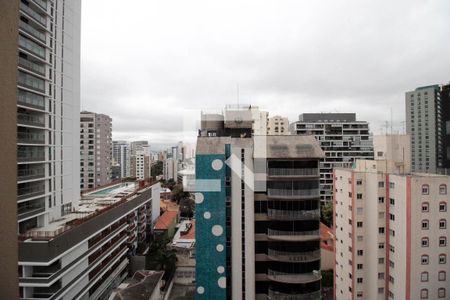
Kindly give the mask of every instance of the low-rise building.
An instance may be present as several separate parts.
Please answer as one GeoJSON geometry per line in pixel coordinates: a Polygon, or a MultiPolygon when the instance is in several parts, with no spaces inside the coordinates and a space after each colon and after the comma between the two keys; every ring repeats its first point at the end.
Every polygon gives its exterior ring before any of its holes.
{"type": "Polygon", "coordinates": [[[174,236],[176,228],[176,226],[178,222],[178,211],[165,211],[157,220],[153,230],[155,237],[165,238],[169,238],[170,239],[174,236]]]}
{"type": "Polygon", "coordinates": [[[124,283],[120,284],[116,291],[113,292],[109,298],[111,300],[162,300],[161,289],[163,283],[162,278],[165,272],[161,271],[152,271],[142,270],[135,272],[132,278],[126,280],[124,283]]]}

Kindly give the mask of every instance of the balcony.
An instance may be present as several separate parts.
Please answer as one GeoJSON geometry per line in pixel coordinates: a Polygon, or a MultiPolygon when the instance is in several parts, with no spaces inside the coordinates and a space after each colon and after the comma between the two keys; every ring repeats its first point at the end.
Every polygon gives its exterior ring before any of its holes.
{"type": "Polygon", "coordinates": [[[43,184],[41,185],[30,185],[18,188],[17,192],[18,198],[18,200],[22,200],[33,197],[40,196],[45,194],[45,185],[43,184]]]}
{"type": "Polygon", "coordinates": [[[19,28],[23,30],[32,36],[36,38],[44,43],[46,42],[46,34],[36,29],[32,26],[28,24],[22,20],[20,20],[19,24],[19,28]]]}
{"type": "Polygon", "coordinates": [[[43,178],[45,175],[45,168],[32,168],[28,169],[18,169],[18,181],[32,180],[35,179],[43,178]]]}
{"type": "Polygon", "coordinates": [[[270,207],[267,211],[267,216],[268,214],[269,219],[278,220],[315,220],[320,218],[320,213],[319,209],[313,210],[299,210],[301,211],[293,210],[286,210],[270,209],[270,207]]]}
{"type": "Polygon", "coordinates": [[[33,89],[39,92],[45,93],[45,81],[42,79],[26,73],[19,71],[18,74],[18,84],[27,88],[33,89]]]}
{"type": "Polygon", "coordinates": [[[286,231],[280,230],[268,229],[267,233],[267,237],[272,240],[298,241],[303,241],[316,240],[320,239],[320,232],[319,230],[307,231],[286,231]]]}
{"type": "Polygon", "coordinates": [[[268,251],[268,258],[275,261],[292,262],[307,262],[314,261],[320,259],[321,255],[321,251],[319,250],[304,252],[291,252],[274,250],[269,248],[268,251]]]}
{"type": "Polygon", "coordinates": [[[35,4],[36,3],[37,4],[45,11],[47,10],[47,1],[41,0],[33,0],[35,4]]]}
{"type": "Polygon", "coordinates": [[[28,218],[42,213],[45,212],[45,207],[44,200],[43,198],[35,201],[26,202],[25,205],[19,206],[18,209],[18,221],[20,221],[26,218],[28,218]]]}
{"type": "Polygon", "coordinates": [[[20,10],[24,12],[29,16],[33,18],[33,19],[45,27],[46,27],[46,17],[38,13],[28,6],[21,2],[20,5],[20,10]]]}
{"type": "Polygon", "coordinates": [[[45,110],[45,100],[44,96],[39,95],[29,92],[21,90],[19,90],[18,93],[18,97],[17,102],[18,100],[18,105],[22,105],[25,106],[42,110],[45,110]]]}
{"type": "Polygon", "coordinates": [[[45,161],[45,153],[43,149],[39,149],[39,151],[33,150],[29,150],[19,149],[17,153],[17,158],[18,162],[30,162],[41,161],[45,161]]]}
{"type": "Polygon", "coordinates": [[[317,300],[321,299],[321,290],[317,291],[308,293],[288,293],[290,294],[274,291],[270,289],[269,288],[269,293],[268,298],[271,300],[317,300]]]}
{"type": "Polygon", "coordinates": [[[42,115],[30,114],[22,113],[18,113],[17,116],[17,123],[20,125],[27,125],[39,127],[45,127],[45,117],[42,115]]]}
{"type": "Polygon", "coordinates": [[[268,191],[268,195],[269,197],[282,198],[312,198],[319,197],[319,190],[318,188],[310,189],[281,189],[269,188],[268,191]]]}
{"type": "Polygon", "coordinates": [[[306,273],[291,273],[276,271],[269,269],[268,270],[268,279],[274,281],[283,283],[296,284],[308,283],[320,280],[321,279],[321,275],[319,271],[312,272],[306,273]]]}
{"type": "Polygon", "coordinates": [[[44,144],[45,142],[45,135],[44,133],[32,132],[17,132],[17,143],[30,144],[44,144]]]}
{"type": "Polygon", "coordinates": [[[306,177],[319,176],[318,168],[269,168],[268,171],[268,176],[273,177],[301,177],[305,176],[306,177]]]}
{"type": "Polygon", "coordinates": [[[19,57],[18,64],[19,66],[43,76],[45,76],[45,66],[41,65],[26,59],[23,57],[19,57]]]}

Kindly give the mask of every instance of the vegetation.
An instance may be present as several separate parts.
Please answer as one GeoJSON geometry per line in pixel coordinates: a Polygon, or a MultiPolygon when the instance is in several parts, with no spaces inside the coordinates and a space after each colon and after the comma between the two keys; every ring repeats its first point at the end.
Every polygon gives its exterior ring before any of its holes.
{"type": "Polygon", "coordinates": [[[321,222],[325,224],[326,226],[331,227],[333,226],[333,207],[331,202],[329,202],[327,203],[322,205],[321,210],[321,222]]]}
{"type": "Polygon", "coordinates": [[[186,198],[182,198],[179,203],[180,207],[180,215],[181,217],[190,218],[194,217],[195,209],[195,204],[194,200],[190,197],[186,198]]]}
{"type": "Polygon", "coordinates": [[[161,180],[161,185],[163,188],[167,188],[171,190],[173,190],[173,189],[176,184],[176,182],[172,179],[168,179],[170,180],[165,181],[167,180],[161,180]]]}
{"type": "Polygon", "coordinates": [[[163,174],[163,163],[162,161],[158,161],[153,165],[151,167],[151,176],[155,177],[163,174]]]}
{"type": "Polygon", "coordinates": [[[149,247],[149,251],[146,257],[146,270],[164,270],[165,272],[163,279],[169,278],[172,275],[176,268],[176,263],[177,259],[175,250],[168,247],[171,239],[156,237],[152,242],[149,247]]]}
{"type": "Polygon", "coordinates": [[[172,189],[172,200],[174,200],[179,204],[182,199],[188,198],[190,197],[190,193],[186,192],[184,192],[183,186],[180,184],[175,184],[172,189]]]}

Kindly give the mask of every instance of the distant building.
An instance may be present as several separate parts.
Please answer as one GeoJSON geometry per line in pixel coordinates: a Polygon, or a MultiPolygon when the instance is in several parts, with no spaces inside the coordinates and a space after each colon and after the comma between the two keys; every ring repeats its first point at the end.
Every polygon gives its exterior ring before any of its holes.
{"type": "Polygon", "coordinates": [[[176,180],[177,178],[177,170],[178,166],[177,161],[172,158],[167,158],[167,159],[163,161],[163,176],[164,180],[176,180]]]}
{"type": "Polygon", "coordinates": [[[325,157],[320,161],[320,190],[321,200],[327,202],[332,201],[333,191],[333,168],[350,168],[356,159],[373,159],[373,146],[369,132],[369,124],[365,121],[356,121],[356,113],[306,113],[299,116],[299,120],[290,124],[290,130],[291,134],[300,135],[314,135],[325,153],[325,157]]]}
{"type": "Polygon", "coordinates": [[[154,271],[143,270],[135,272],[132,277],[126,280],[118,286],[118,288],[113,292],[109,298],[109,300],[161,300],[162,298],[161,290],[163,283],[162,278],[164,274],[164,271],[154,271]]]}
{"type": "Polygon", "coordinates": [[[171,211],[167,210],[156,220],[156,224],[154,226],[153,230],[155,237],[162,237],[171,239],[174,235],[176,230],[176,226],[178,223],[178,211],[171,211]]]}
{"type": "Polygon", "coordinates": [[[130,169],[130,173],[131,177],[141,180],[145,179],[150,178],[151,168],[151,163],[150,156],[147,151],[143,150],[137,150],[132,156],[131,154],[130,169]]]}
{"type": "Polygon", "coordinates": [[[450,211],[447,207],[448,203],[448,188],[450,184],[450,176],[408,172],[410,168],[409,153],[410,147],[409,136],[379,136],[374,139],[376,156],[375,160],[357,160],[353,168],[337,168],[334,172],[335,187],[334,210],[334,220],[336,237],[335,288],[335,299],[447,299],[449,294],[448,276],[450,269],[448,258],[448,241],[450,237],[447,223],[450,219],[450,211]],[[387,145],[381,150],[377,145],[387,145]]]}
{"type": "Polygon", "coordinates": [[[131,165],[130,159],[131,161],[130,154],[130,145],[128,142],[124,141],[113,141],[113,148],[112,153],[113,157],[113,161],[115,164],[120,166],[120,177],[118,178],[123,178],[130,177],[130,163],[131,165]]]}
{"type": "Polygon", "coordinates": [[[288,118],[283,117],[279,116],[273,116],[275,117],[268,118],[267,121],[267,135],[288,135],[289,133],[289,123],[288,118]]]}
{"type": "Polygon", "coordinates": [[[84,111],[80,113],[80,188],[83,190],[95,188],[106,184],[111,181],[111,169],[110,171],[112,156],[112,119],[106,115],[84,111]]]}
{"type": "Polygon", "coordinates": [[[147,151],[149,155],[150,153],[150,147],[148,141],[134,141],[130,143],[130,155],[135,155],[137,151],[147,151]]]}
{"type": "Polygon", "coordinates": [[[195,220],[185,220],[180,223],[179,228],[175,234],[173,238],[171,248],[176,250],[177,260],[176,267],[177,267],[174,278],[174,284],[177,284],[195,287],[195,257],[196,259],[195,250],[195,220]]]}

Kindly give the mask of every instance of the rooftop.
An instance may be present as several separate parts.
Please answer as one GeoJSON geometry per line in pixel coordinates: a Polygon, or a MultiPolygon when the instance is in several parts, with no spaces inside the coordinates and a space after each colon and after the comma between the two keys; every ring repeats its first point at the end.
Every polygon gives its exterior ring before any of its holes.
{"type": "Polygon", "coordinates": [[[79,202],[78,207],[72,208],[72,210],[59,219],[51,221],[48,225],[42,227],[34,228],[19,236],[20,240],[24,241],[28,239],[39,240],[49,240],[61,234],[66,231],[78,226],[83,223],[111,209],[129,201],[135,198],[142,192],[150,188],[155,182],[148,181],[146,184],[137,185],[136,182],[128,182],[112,185],[95,190],[83,195],[79,202]]]}
{"type": "Polygon", "coordinates": [[[155,230],[167,230],[176,218],[178,214],[178,211],[166,211],[158,218],[156,223],[154,227],[155,230]]]}
{"type": "Polygon", "coordinates": [[[193,248],[195,244],[195,220],[185,220],[180,223],[180,224],[179,228],[175,234],[173,238],[172,246],[182,248],[193,248]]]}
{"type": "Polygon", "coordinates": [[[158,283],[160,283],[164,273],[163,271],[150,271],[142,270],[135,273],[132,278],[119,285],[118,290],[111,295],[110,299],[117,300],[149,300],[154,293],[156,288],[158,288],[158,283]]]}

